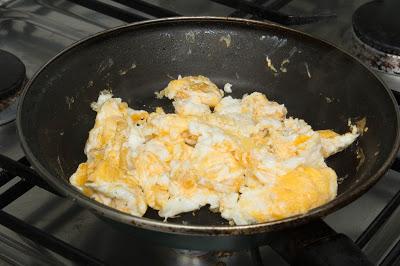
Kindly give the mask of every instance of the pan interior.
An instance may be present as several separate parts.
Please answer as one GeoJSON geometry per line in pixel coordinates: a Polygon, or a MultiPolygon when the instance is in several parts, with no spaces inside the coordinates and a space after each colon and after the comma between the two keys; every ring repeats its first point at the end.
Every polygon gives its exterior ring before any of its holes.
{"type": "MultiPolygon", "coordinates": [[[[89,131],[94,125],[95,113],[90,108],[90,103],[96,100],[100,91],[110,89],[116,97],[120,97],[133,108],[153,111],[156,106],[171,107],[170,102],[156,99],[154,93],[165,87],[169,81],[179,75],[205,75],[222,88],[227,81],[233,85],[232,97],[240,97],[244,94],[259,91],[265,93],[269,99],[285,104],[291,116],[304,119],[315,129],[332,129],[340,133],[347,132],[349,118],[353,121],[365,118],[368,131],[351,147],[329,159],[328,163],[337,173],[340,180],[338,197],[348,197],[357,187],[362,186],[383,164],[391,152],[397,133],[396,113],[391,100],[382,84],[364,67],[349,56],[329,45],[299,33],[272,26],[231,21],[193,19],[181,23],[170,21],[125,27],[92,38],[63,53],[43,69],[30,85],[20,108],[20,133],[25,139],[26,147],[35,158],[34,164],[39,164],[48,170],[50,182],[60,182],[69,187],[68,178],[76,169],[79,163],[86,160],[83,150],[89,131]],[[267,66],[267,55],[277,71],[267,66]]],[[[203,208],[194,216],[190,213],[168,221],[176,223],[210,225],[227,224],[218,214],[213,214],[203,208]]],[[[149,210],[146,216],[155,219],[160,219],[154,211],[149,210]]]]}

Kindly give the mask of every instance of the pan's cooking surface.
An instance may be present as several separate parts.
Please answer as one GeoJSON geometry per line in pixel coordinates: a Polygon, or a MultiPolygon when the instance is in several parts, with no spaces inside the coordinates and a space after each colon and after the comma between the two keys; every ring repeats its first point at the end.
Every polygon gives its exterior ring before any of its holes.
{"type": "Polygon", "coordinates": [[[166,86],[166,79],[171,76],[194,74],[206,75],[220,86],[227,82],[234,85],[234,97],[256,90],[266,93],[269,98],[285,104],[292,115],[307,120],[315,129],[330,128],[340,132],[346,131],[348,119],[357,120],[365,117],[369,130],[356,145],[332,158],[329,163],[344,180],[339,186],[339,194],[336,200],[312,213],[316,215],[327,213],[355,196],[383,173],[381,167],[394,153],[393,143],[398,144],[396,110],[387,91],[374,75],[352,58],[334,47],[305,35],[279,27],[242,20],[206,19],[190,18],[151,22],[124,27],[97,36],[79,44],[59,56],[44,68],[30,84],[19,110],[19,130],[23,146],[34,164],[51,182],[89,207],[118,220],[163,231],[207,232],[214,235],[223,232],[240,233],[270,230],[276,227],[256,226],[243,227],[235,232],[232,227],[215,228],[178,226],[182,224],[221,225],[222,219],[206,214],[197,216],[186,215],[168,223],[155,223],[121,214],[88,200],[68,184],[67,178],[84,158],[83,149],[89,129],[93,126],[95,112],[90,111],[90,103],[95,100],[102,89],[111,89],[115,95],[124,99],[134,108],[144,108],[150,110],[160,104],[154,97],[154,92],[166,86]],[[276,68],[268,67],[266,56],[276,68]],[[284,64],[287,73],[281,69],[284,64]],[[283,64],[286,59],[289,63],[283,64]]]}

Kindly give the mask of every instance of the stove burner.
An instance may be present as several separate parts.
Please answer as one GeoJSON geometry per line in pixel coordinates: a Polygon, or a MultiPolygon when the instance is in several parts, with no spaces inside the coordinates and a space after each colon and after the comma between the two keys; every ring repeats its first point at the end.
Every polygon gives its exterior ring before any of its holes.
{"type": "Polygon", "coordinates": [[[18,98],[24,83],[26,79],[26,73],[24,64],[14,55],[6,51],[0,50],[0,114],[0,125],[7,123],[15,119],[16,115],[16,109],[18,98]]]}
{"type": "Polygon", "coordinates": [[[355,55],[375,69],[392,74],[400,74],[400,36],[397,31],[400,27],[400,21],[397,16],[400,9],[400,2],[396,0],[389,0],[387,1],[373,1],[360,6],[353,15],[353,29],[354,45],[353,50],[355,55]]]}
{"type": "Polygon", "coordinates": [[[399,36],[400,21],[398,18],[398,13],[400,9],[400,2],[396,0],[392,0],[390,1],[375,1],[367,3],[358,8],[353,15],[353,29],[358,38],[365,43],[383,52],[396,55],[400,55],[400,34],[399,36]]]}

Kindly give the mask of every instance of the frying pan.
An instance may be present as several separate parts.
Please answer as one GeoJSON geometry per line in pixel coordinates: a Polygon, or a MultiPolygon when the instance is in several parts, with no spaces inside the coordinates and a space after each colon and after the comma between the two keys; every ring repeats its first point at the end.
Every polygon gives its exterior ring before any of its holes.
{"type": "Polygon", "coordinates": [[[333,45],[300,32],[275,25],[243,19],[204,17],[181,17],[147,21],[123,26],[97,34],[79,42],[60,53],[44,66],[28,83],[21,98],[17,118],[17,123],[20,140],[27,157],[40,176],[61,194],[70,198],[120,229],[157,242],[178,248],[227,250],[252,247],[267,243],[281,251],[292,254],[291,261],[304,261],[311,266],[310,260],[317,265],[323,254],[327,254],[323,260],[332,259],[333,263],[349,263],[365,265],[367,259],[348,238],[336,234],[319,219],[353,201],[374,184],[385,172],[393,161],[399,146],[399,111],[393,95],[377,77],[356,59],[333,45]],[[146,109],[152,111],[157,105],[172,110],[169,102],[156,99],[153,93],[165,87],[171,78],[175,78],[179,75],[205,75],[221,87],[226,82],[233,84],[233,96],[238,97],[256,90],[265,93],[268,98],[285,104],[289,111],[289,115],[305,119],[314,129],[332,129],[341,133],[348,131],[347,120],[357,121],[365,118],[368,129],[355,144],[328,160],[328,165],[335,169],[340,179],[337,197],[332,201],[305,214],[267,223],[249,225],[231,226],[217,214],[213,214],[204,208],[197,212],[195,216],[190,213],[165,222],[153,211],[149,210],[144,217],[136,217],[105,206],[85,196],[68,183],[68,179],[80,162],[86,161],[83,150],[89,131],[94,126],[95,114],[90,108],[90,103],[96,100],[100,90],[111,89],[115,97],[120,97],[135,109],[146,109]],[[275,70],[268,67],[266,61],[267,56],[275,66],[275,70]],[[301,251],[293,247],[293,243],[301,247],[301,251]]]}

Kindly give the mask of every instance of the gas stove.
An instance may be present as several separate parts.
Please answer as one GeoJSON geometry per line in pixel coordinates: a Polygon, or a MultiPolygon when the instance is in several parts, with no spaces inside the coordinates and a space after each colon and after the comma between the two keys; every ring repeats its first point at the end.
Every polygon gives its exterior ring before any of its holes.
{"type": "MultiPolygon", "coordinates": [[[[138,0],[0,0],[0,67],[2,71],[0,75],[0,153],[27,164],[19,144],[14,118],[19,93],[26,79],[31,77],[45,62],[69,45],[92,34],[126,23],[161,17],[202,15],[243,17],[281,24],[303,31],[331,42],[359,58],[376,72],[394,92],[400,91],[399,54],[396,47],[400,47],[398,40],[382,33],[397,25],[385,16],[389,9],[376,3],[364,5],[369,1],[355,0],[342,1],[338,0],[323,1],[301,0],[255,0],[251,1],[207,0],[186,1],[138,0]],[[373,25],[384,25],[388,28],[378,28],[373,25]],[[5,83],[3,76],[12,79],[5,83]],[[377,16],[370,15],[375,9],[377,16]]],[[[98,219],[91,213],[43,188],[22,180],[0,169],[0,204],[3,209],[0,214],[0,263],[15,265],[49,265],[100,264],[124,265],[130,263],[153,265],[241,265],[245,264],[266,265],[287,265],[268,245],[249,251],[226,252],[220,251],[210,252],[187,250],[179,250],[155,246],[140,242],[134,236],[124,234],[98,219]]],[[[325,221],[338,232],[346,234],[356,242],[374,264],[389,265],[399,263],[400,247],[400,230],[396,222],[400,217],[400,209],[396,208],[400,201],[400,164],[396,161],[392,168],[372,189],[355,202],[327,217],[325,221]]]]}

